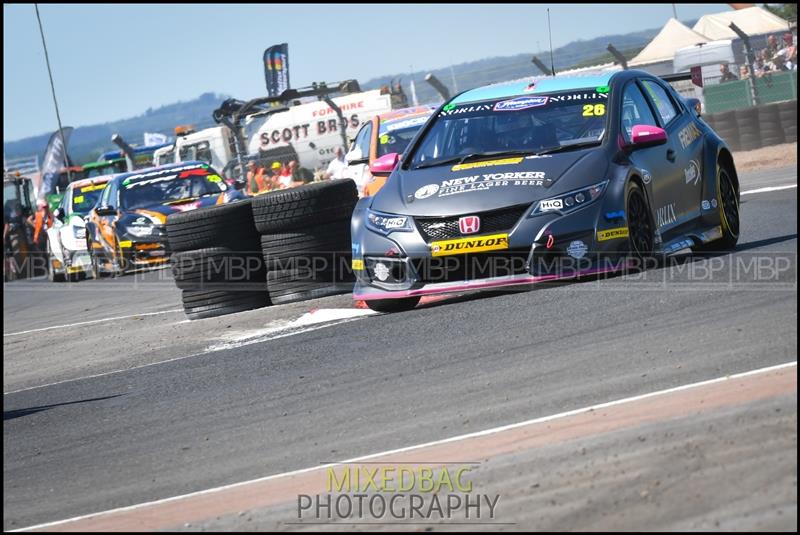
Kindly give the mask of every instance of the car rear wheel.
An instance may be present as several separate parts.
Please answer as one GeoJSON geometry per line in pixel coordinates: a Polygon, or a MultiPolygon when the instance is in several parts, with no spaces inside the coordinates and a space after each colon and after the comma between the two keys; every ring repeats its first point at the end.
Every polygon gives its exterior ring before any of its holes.
{"type": "Polygon", "coordinates": [[[652,256],[654,247],[654,230],[648,202],[641,187],[636,182],[629,182],[627,187],[626,201],[629,232],[629,241],[632,255],[641,260],[652,256]]]}
{"type": "Polygon", "coordinates": [[[401,312],[410,310],[416,307],[420,300],[420,297],[412,297],[408,298],[390,299],[366,300],[365,303],[370,309],[377,312],[388,313],[401,312]]]}
{"type": "Polygon", "coordinates": [[[718,169],[717,192],[717,196],[718,206],[720,213],[722,237],[717,243],[726,249],[734,249],[738,241],[740,232],[739,203],[738,195],[729,171],[721,164],[718,169]]]}

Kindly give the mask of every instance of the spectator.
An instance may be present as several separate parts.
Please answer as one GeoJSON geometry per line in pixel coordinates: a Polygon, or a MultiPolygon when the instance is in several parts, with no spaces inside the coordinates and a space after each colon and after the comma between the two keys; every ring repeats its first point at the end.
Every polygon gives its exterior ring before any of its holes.
{"type": "Polygon", "coordinates": [[[347,162],[345,158],[344,151],[341,146],[337,146],[335,154],[336,156],[329,164],[326,171],[326,178],[331,179],[338,179],[347,178],[345,176],[348,166],[347,162]]]}
{"type": "Polygon", "coordinates": [[[749,72],[749,68],[747,65],[744,65],[740,66],[740,79],[744,80],[745,79],[749,78],[750,74],[749,72]]]}
{"type": "Polygon", "coordinates": [[[794,44],[792,33],[786,32],[783,36],[784,47],[778,51],[778,54],[783,56],[787,70],[797,70],[797,48],[794,44]]]}
{"type": "Polygon", "coordinates": [[[774,70],[777,72],[782,71],[786,71],[790,70],[786,63],[784,55],[779,53],[774,56],[773,61],[774,70]]]}
{"type": "Polygon", "coordinates": [[[268,178],[265,175],[265,168],[256,165],[255,161],[251,160],[247,162],[247,182],[250,194],[255,195],[271,190],[268,178]]]}
{"type": "Polygon", "coordinates": [[[766,49],[767,55],[765,59],[767,61],[771,60],[777,53],[779,49],[778,40],[776,35],[768,35],[768,41],[766,49]]]}
{"type": "Polygon", "coordinates": [[[288,165],[284,166],[281,172],[279,180],[281,185],[281,189],[291,188],[303,184],[303,181],[299,179],[297,165],[297,160],[291,160],[288,165]]]}
{"type": "Polygon", "coordinates": [[[37,211],[34,219],[34,215],[30,215],[26,220],[29,226],[33,227],[33,243],[39,245],[39,236],[46,237],[46,230],[53,225],[53,216],[49,208],[49,204],[44,199],[39,199],[37,202],[37,211]]]}
{"type": "Polygon", "coordinates": [[[271,166],[271,172],[270,180],[272,189],[281,189],[281,181],[280,183],[282,165],[279,161],[274,161],[271,166]]]}
{"type": "Polygon", "coordinates": [[[720,70],[721,76],[720,83],[724,83],[726,82],[739,80],[738,79],[735,74],[734,74],[729,70],[729,66],[726,62],[720,65],[720,70]]]}
{"type": "Polygon", "coordinates": [[[754,64],[754,73],[757,78],[761,78],[768,74],[771,69],[771,65],[766,62],[764,58],[766,50],[762,50],[761,52],[757,54],[754,64]]]}

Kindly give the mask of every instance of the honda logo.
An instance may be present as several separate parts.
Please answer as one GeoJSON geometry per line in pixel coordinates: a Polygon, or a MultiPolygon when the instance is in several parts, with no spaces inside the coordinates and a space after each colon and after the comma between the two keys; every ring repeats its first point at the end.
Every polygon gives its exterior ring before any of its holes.
{"type": "Polygon", "coordinates": [[[477,216],[467,216],[459,218],[459,229],[462,234],[473,234],[478,232],[480,228],[480,218],[477,216]]]}

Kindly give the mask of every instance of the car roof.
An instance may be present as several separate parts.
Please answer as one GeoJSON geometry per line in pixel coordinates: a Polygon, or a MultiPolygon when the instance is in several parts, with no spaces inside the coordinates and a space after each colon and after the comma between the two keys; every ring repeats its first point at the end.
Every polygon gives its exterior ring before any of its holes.
{"type": "Polygon", "coordinates": [[[600,75],[544,78],[527,81],[519,81],[485,86],[469,90],[455,97],[450,103],[455,105],[494,99],[533,95],[587,88],[607,86],[615,73],[606,73],[600,75]]]}
{"type": "Polygon", "coordinates": [[[381,123],[423,115],[433,113],[437,107],[430,105],[424,106],[417,106],[393,110],[379,115],[379,120],[381,123]]]}
{"type": "Polygon", "coordinates": [[[201,161],[185,161],[187,162],[174,163],[141,169],[131,172],[122,173],[114,177],[114,180],[119,183],[127,179],[145,179],[167,174],[173,171],[180,170],[187,170],[210,166],[207,162],[201,161]]]}
{"type": "Polygon", "coordinates": [[[69,185],[74,189],[88,186],[101,184],[106,183],[113,179],[117,174],[109,174],[107,175],[102,175],[85,179],[74,181],[69,185]]]}

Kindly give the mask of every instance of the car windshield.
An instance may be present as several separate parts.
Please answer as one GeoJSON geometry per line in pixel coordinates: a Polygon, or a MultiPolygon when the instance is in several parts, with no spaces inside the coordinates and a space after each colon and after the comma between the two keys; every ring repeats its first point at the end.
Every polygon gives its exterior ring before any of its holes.
{"type": "Polygon", "coordinates": [[[410,142],[419,130],[425,123],[429,119],[429,114],[424,116],[405,119],[388,121],[380,124],[377,151],[377,157],[392,153],[402,154],[410,142]]]}
{"type": "Polygon", "coordinates": [[[129,178],[122,181],[121,202],[121,209],[128,210],[159,204],[175,204],[187,201],[195,200],[203,196],[217,194],[224,191],[228,188],[220,176],[210,167],[171,172],[167,172],[153,176],[144,176],[133,179],[129,178]]]}
{"type": "Polygon", "coordinates": [[[538,95],[521,96],[444,106],[414,152],[411,162],[412,167],[430,166],[475,156],[509,153],[531,153],[550,152],[600,142],[606,129],[606,107],[608,92],[603,88],[589,88],[538,95]]]}
{"type": "Polygon", "coordinates": [[[76,187],[72,189],[71,196],[70,211],[65,215],[69,216],[74,215],[86,215],[95,205],[102,192],[106,185],[105,183],[102,184],[95,184],[82,187],[76,187]]]}

